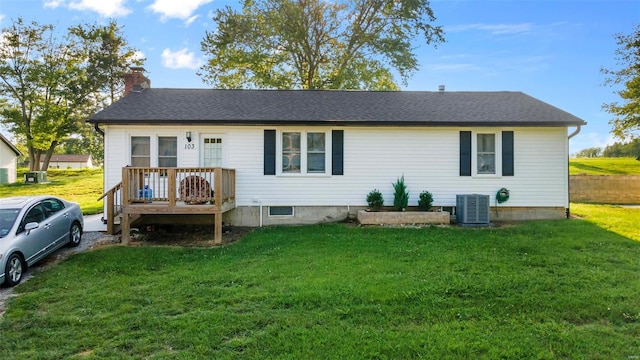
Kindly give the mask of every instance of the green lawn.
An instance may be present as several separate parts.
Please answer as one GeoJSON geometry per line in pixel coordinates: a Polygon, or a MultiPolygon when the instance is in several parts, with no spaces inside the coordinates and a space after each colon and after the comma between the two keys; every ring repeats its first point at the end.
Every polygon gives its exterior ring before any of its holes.
{"type": "Polygon", "coordinates": [[[638,161],[634,158],[571,158],[569,162],[570,164],[569,170],[571,175],[582,174],[596,175],[619,174],[640,174],[640,161],[638,161]]]}
{"type": "Polygon", "coordinates": [[[18,182],[6,185],[0,185],[0,197],[18,196],[25,195],[41,195],[45,194],[58,196],[67,200],[79,203],[85,215],[99,213],[103,212],[103,201],[96,201],[102,195],[103,185],[103,169],[65,170],[51,169],[47,171],[47,179],[50,183],[40,184],[25,184],[23,180],[23,175],[26,169],[20,169],[18,173],[18,182]]]}
{"type": "Polygon", "coordinates": [[[571,212],[605,229],[618,234],[640,242],[640,206],[631,208],[613,205],[593,204],[571,203],[571,212]]]}
{"type": "Polygon", "coordinates": [[[449,359],[634,359],[640,356],[640,242],[612,233],[585,219],[531,222],[494,228],[468,229],[453,227],[405,228],[359,227],[343,224],[258,229],[239,242],[225,247],[208,249],[164,247],[112,247],[75,255],[17,287],[0,324],[0,359],[120,358],[177,359],[396,359],[410,358],[449,359]]]}

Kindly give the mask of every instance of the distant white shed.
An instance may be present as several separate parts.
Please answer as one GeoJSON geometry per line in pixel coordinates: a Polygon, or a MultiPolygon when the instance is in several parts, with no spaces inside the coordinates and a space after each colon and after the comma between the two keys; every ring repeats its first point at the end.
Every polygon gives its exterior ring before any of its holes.
{"type": "Polygon", "coordinates": [[[0,134],[0,184],[6,184],[15,182],[17,177],[17,157],[23,155],[6,137],[0,134]]]}
{"type": "Polygon", "coordinates": [[[64,154],[53,154],[49,162],[49,169],[80,169],[93,168],[92,160],[90,155],[64,154]]]}

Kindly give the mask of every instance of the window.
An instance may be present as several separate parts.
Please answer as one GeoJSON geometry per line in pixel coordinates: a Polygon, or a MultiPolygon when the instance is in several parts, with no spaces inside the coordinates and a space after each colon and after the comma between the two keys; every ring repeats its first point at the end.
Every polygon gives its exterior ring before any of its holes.
{"type": "Polygon", "coordinates": [[[327,155],[329,151],[327,148],[327,132],[282,132],[280,150],[281,148],[281,161],[280,168],[282,174],[325,174],[328,166],[327,161],[327,155]]]}
{"type": "Polygon", "coordinates": [[[307,133],[307,172],[312,173],[324,173],[326,164],[325,163],[325,133],[307,133]]]}
{"type": "Polygon", "coordinates": [[[177,167],[177,137],[158,137],[158,167],[177,167]]]}
{"type": "Polygon", "coordinates": [[[319,131],[307,132],[282,132],[272,129],[264,129],[263,175],[299,174],[344,175],[344,130],[319,131]]]}
{"type": "Polygon", "coordinates": [[[477,174],[496,174],[496,167],[495,134],[477,134],[477,174]]]}
{"type": "Polygon", "coordinates": [[[43,209],[41,204],[37,204],[28,211],[22,221],[18,228],[18,232],[24,231],[26,224],[34,222],[39,223],[45,220],[45,213],[43,209]]]}
{"type": "Polygon", "coordinates": [[[131,136],[131,166],[136,167],[150,167],[150,137],[131,136]]]}
{"type": "Polygon", "coordinates": [[[203,165],[206,167],[222,167],[222,160],[223,156],[222,151],[222,138],[212,137],[208,137],[203,139],[203,165]]]}
{"type": "Polygon", "coordinates": [[[514,176],[515,172],[515,138],[514,131],[510,130],[490,132],[486,129],[482,129],[483,132],[460,131],[460,148],[459,153],[460,169],[460,176],[481,176],[485,177],[490,175],[497,176],[514,176]]]}
{"type": "Polygon", "coordinates": [[[292,206],[270,206],[269,209],[269,216],[294,216],[294,210],[292,206]]]}
{"type": "Polygon", "coordinates": [[[54,214],[63,209],[64,209],[64,205],[60,200],[56,199],[47,199],[41,202],[46,212],[46,216],[49,217],[54,214]]]}
{"type": "Polygon", "coordinates": [[[301,153],[301,132],[283,132],[282,137],[282,173],[300,173],[301,153]]]}

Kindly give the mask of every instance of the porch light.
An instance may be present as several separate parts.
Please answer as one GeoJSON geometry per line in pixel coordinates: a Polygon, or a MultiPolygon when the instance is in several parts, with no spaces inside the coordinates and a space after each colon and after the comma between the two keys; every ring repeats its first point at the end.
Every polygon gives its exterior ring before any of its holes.
{"type": "Polygon", "coordinates": [[[186,134],[186,138],[189,143],[192,141],[192,136],[191,131],[187,131],[186,134]]]}

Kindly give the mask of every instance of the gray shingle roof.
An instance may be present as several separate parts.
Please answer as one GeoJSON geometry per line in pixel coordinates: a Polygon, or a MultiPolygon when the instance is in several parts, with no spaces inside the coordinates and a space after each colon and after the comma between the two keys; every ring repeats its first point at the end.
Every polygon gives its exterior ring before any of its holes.
{"type": "Polygon", "coordinates": [[[90,155],[78,154],[53,154],[51,157],[50,162],[86,162],[90,159],[90,155]]]}
{"type": "Polygon", "coordinates": [[[193,123],[235,125],[283,124],[382,125],[428,126],[445,125],[462,126],[491,125],[532,126],[565,126],[586,124],[582,119],[521,92],[482,92],[350,91],[256,90],[174,89],[157,88],[132,93],[91,117],[89,121],[93,123],[113,124],[168,123],[193,123]]]}

